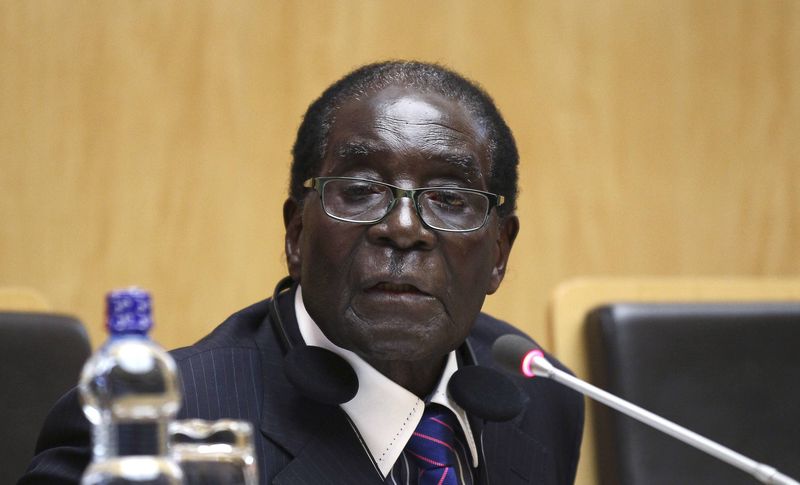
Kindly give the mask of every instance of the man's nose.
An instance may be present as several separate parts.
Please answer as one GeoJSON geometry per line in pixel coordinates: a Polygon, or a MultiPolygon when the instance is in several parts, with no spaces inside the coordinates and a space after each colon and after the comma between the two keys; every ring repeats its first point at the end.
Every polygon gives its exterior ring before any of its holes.
{"type": "Polygon", "coordinates": [[[391,245],[401,249],[428,249],[434,246],[437,239],[433,230],[423,224],[411,198],[407,197],[402,197],[397,199],[390,211],[381,221],[369,229],[370,236],[376,242],[391,245]]]}

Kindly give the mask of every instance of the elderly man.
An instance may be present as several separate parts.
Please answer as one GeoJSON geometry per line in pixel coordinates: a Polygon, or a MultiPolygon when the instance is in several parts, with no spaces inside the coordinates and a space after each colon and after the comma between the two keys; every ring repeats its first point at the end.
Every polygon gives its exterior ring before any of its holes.
{"type": "MultiPolygon", "coordinates": [[[[261,484],[569,484],[574,481],[583,421],[582,398],[550,381],[514,379],[511,389],[467,381],[456,393],[449,384],[459,370],[475,365],[491,368],[490,346],[498,336],[519,330],[480,312],[485,296],[496,291],[503,279],[519,223],[515,213],[518,155],[512,135],[489,96],[464,78],[439,66],[414,62],[389,62],[363,66],[332,85],[308,109],[294,145],[290,195],[284,205],[285,247],[290,278],[280,283],[273,298],[239,311],[196,345],[172,352],[183,376],[184,404],[180,417],[247,419],[253,423],[261,484]],[[471,404],[461,403],[455,394],[466,395],[471,404]]],[[[88,431],[73,391],[59,402],[45,426],[34,461],[21,483],[76,483],[90,458],[88,431]]]]}

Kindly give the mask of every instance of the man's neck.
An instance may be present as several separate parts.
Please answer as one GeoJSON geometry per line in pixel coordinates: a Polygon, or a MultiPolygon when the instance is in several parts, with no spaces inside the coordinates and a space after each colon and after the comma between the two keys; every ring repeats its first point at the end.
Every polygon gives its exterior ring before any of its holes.
{"type": "Polygon", "coordinates": [[[429,395],[434,389],[441,377],[442,372],[447,356],[443,356],[435,360],[417,361],[410,362],[408,361],[379,361],[369,360],[368,363],[385,376],[422,399],[429,395]]]}

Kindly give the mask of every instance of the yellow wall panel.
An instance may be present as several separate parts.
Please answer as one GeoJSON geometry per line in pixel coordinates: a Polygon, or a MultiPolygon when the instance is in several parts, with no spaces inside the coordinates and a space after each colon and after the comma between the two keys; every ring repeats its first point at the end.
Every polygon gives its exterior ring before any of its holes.
{"type": "Polygon", "coordinates": [[[787,276],[800,274],[800,14],[799,2],[765,0],[591,1],[247,1],[228,1],[0,1],[0,284],[39,288],[57,310],[76,313],[87,325],[95,345],[102,341],[102,296],[110,288],[136,283],[154,291],[158,340],[168,348],[192,343],[233,311],[267,296],[284,271],[281,215],[293,137],[305,107],[332,81],[360,63],[389,58],[412,58],[442,62],[479,81],[494,96],[517,137],[522,156],[520,212],[522,227],[505,285],[487,302],[486,309],[548,342],[545,314],[547,295],[558,282],[577,275],[787,276]]]}

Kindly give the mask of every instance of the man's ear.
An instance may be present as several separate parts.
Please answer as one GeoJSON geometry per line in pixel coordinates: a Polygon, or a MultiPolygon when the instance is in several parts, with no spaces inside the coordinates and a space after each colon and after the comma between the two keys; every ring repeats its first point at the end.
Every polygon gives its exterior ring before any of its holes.
{"type": "Polygon", "coordinates": [[[289,274],[295,282],[300,282],[302,263],[302,254],[300,241],[303,227],[302,220],[302,207],[295,200],[289,198],[284,202],[283,209],[283,214],[285,229],[285,252],[289,274]]]}
{"type": "Polygon", "coordinates": [[[519,218],[515,215],[509,215],[500,222],[497,240],[497,253],[490,281],[490,285],[487,294],[492,294],[497,291],[505,275],[508,261],[513,244],[519,231],[519,218]]]}

